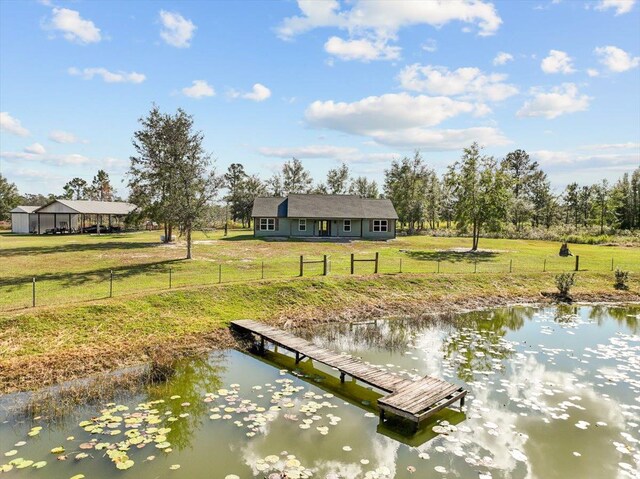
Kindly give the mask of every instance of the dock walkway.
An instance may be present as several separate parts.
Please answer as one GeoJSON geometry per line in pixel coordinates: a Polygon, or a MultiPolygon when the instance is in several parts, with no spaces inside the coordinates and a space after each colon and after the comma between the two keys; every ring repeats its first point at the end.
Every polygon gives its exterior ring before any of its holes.
{"type": "Polygon", "coordinates": [[[241,332],[256,335],[260,338],[260,346],[263,351],[267,341],[296,354],[296,363],[307,357],[338,370],[340,374],[340,378],[343,382],[346,375],[390,394],[377,399],[381,417],[384,420],[384,413],[388,412],[417,423],[438,411],[458,401],[462,408],[467,390],[440,379],[428,376],[417,380],[408,379],[376,366],[368,364],[349,355],[337,353],[317,346],[312,343],[285,331],[251,320],[237,320],[231,322],[232,327],[241,332]]]}

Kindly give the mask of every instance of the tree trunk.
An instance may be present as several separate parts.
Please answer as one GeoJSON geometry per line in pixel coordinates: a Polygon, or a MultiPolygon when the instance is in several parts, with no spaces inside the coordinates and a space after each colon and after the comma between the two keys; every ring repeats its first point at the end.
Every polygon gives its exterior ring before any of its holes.
{"type": "Polygon", "coordinates": [[[186,259],[192,259],[192,245],[191,230],[191,226],[187,226],[186,231],[187,250],[187,254],[186,259]]]}

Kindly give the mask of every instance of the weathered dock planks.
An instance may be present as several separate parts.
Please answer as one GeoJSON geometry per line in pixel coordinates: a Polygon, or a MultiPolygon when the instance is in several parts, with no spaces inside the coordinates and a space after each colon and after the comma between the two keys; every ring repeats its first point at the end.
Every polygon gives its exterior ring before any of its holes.
{"type": "Polygon", "coordinates": [[[371,365],[349,355],[337,353],[317,346],[286,331],[251,320],[237,320],[231,322],[232,327],[241,332],[258,335],[263,350],[265,341],[269,342],[294,353],[298,362],[306,357],[338,370],[343,382],[346,375],[390,394],[377,399],[383,421],[385,412],[391,413],[417,423],[459,400],[461,408],[464,404],[464,398],[467,392],[464,388],[434,377],[429,376],[416,380],[410,380],[376,366],[371,365]]]}

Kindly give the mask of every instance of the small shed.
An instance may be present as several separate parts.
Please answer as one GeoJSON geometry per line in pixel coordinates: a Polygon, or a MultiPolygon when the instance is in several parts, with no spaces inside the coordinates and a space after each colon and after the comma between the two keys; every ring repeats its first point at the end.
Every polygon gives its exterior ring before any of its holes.
{"type": "Polygon", "coordinates": [[[35,230],[37,221],[37,216],[33,212],[40,207],[36,206],[17,206],[10,211],[12,232],[20,234],[27,234],[35,230]]]}

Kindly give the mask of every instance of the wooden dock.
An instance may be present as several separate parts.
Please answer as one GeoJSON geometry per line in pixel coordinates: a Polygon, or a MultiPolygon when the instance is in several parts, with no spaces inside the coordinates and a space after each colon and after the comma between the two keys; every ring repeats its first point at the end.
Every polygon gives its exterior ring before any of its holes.
{"type": "Polygon", "coordinates": [[[260,341],[260,349],[264,351],[266,341],[295,353],[297,363],[306,357],[324,364],[339,371],[342,382],[347,375],[357,380],[381,390],[389,394],[378,399],[381,419],[384,420],[386,412],[405,418],[418,424],[422,420],[460,400],[460,407],[464,406],[464,399],[467,392],[464,388],[430,376],[415,380],[405,378],[381,368],[366,363],[349,355],[337,353],[317,346],[312,343],[287,332],[252,320],[237,320],[230,323],[240,333],[256,335],[260,341]]]}

